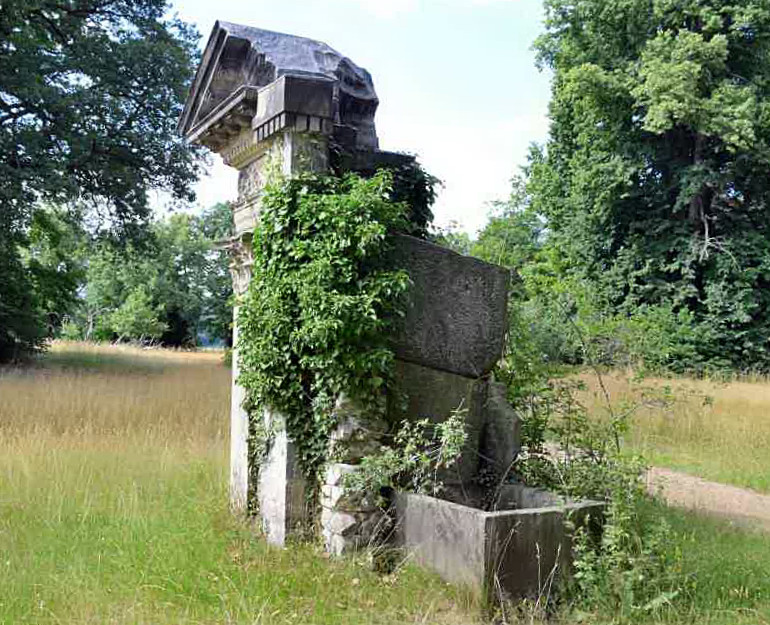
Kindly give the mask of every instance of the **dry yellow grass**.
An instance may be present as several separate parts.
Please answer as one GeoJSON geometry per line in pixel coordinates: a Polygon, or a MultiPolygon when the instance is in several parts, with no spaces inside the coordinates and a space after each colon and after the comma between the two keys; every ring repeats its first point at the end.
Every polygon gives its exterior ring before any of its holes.
{"type": "Polygon", "coordinates": [[[0,625],[59,623],[128,624],[241,623],[269,625],[288,623],[473,623],[472,602],[460,592],[423,573],[408,568],[396,580],[384,580],[352,561],[330,562],[312,545],[284,551],[268,548],[251,529],[233,519],[227,508],[227,446],[230,375],[219,353],[195,353],[58,343],[33,368],[0,370],[0,625]]]}
{"type": "MultiPolygon", "coordinates": [[[[760,378],[728,382],[684,379],[646,379],[635,382],[632,376],[610,373],[603,376],[604,383],[618,412],[633,410],[628,442],[643,453],[654,464],[685,471],[712,480],[770,492],[770,381],[760,378]]],[[[606,404],[594,374],[586,373],[581,376],[589,389],[581,394],[581,400],[593,414],[606,413],[606,404]]]]}
{"type": "Polygon", "coordinates": [[[229,370],[222,365],[222,354],[215,352],[189,352],[63,343],[55,343],[38,367],[0,371],[0,424],[4,437],[35,437],[56,436],[59,441],[69,437],[82,443],[101,443],[103,437],[117,437],[177,448],[189,445],[216,449],[223,454],[229,404],[229,370]]]}

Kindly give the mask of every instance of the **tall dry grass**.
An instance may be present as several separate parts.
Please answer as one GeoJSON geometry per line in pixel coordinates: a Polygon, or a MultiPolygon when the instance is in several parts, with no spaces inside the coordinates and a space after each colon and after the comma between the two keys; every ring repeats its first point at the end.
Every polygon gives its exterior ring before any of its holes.
{"type": "Polygon", "coordinates": [[[370,623],[473,622],[470,599],[426,574],[407,569],[396,579],[384,580],[352,562],[331,563],[312,545],[284,551],[268,548],[250,528],[232,519],[227,506],[227,445],[230,375],[219,353],[195,353],[58,343],[33,368],[0,370],[0,625],[57,623],[78,624],[194,624],[370,623]]]}
{"type": "MultiPolygon", "coordinates": [[[[685,471],[712,480],[770,492],[770,380],[759,377],[732,381],[650,378],[638,380],[632,376],[609,372],[601,376],[617,413],[631,411],[631,427],[627,441],[655,464],[685,471]]],[[[579,397],[593,414],[606,414],[606,402],[596,376],[591,372],[580,376],[588,388],[579,397]]]]}
{"type": "Polygon", "coordinates": [[[113,438],[129,439],[135,444],[149,443],[154,446],[192,447],[223,450],[228,421],[230,372],[222,363],[222,354],[214,352],[177,352],[169,350],[144,351],[138,348],[62,343],[55,343],[37,367],[0,370],[0,425],[5,443],[10,439],[24,439],[27,445],[36,438],[56,437],[57,442],[70,439],[82,445],[103,444],[113,438]]]}

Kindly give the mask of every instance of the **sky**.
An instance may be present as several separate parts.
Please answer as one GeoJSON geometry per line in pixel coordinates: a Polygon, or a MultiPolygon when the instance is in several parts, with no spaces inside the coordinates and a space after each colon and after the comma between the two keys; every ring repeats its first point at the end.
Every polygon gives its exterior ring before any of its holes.
{"type": "MultiPolygon", "coordinates": [[[[434,209],[437,226],[448,226],[452,221],[472,235],[486,223],[490,201],[507,198],[510,178],[525,162],[529,144],[546,140],[550,75],[536,69],[532,43],[542,29],[542,0],[173,0],[173,7],[179,17],[198,26],[204,45],[217,19],[321,40],[371,73],[380,102],[376,122],[381,149],[414,153],[426,169],[444,182],[434,209]]],[[[203,207],[235,198],[236,173],[215,157],[211,173],[198,184],[198,204],[203,207]]]]}

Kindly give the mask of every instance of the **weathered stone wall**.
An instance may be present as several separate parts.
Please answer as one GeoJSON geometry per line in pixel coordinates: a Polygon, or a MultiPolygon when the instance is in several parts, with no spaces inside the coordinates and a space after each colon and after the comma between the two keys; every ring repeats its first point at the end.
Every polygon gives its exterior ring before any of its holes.
{"type": "Polygon", "coordinates": [[[510,274],[506,269],[406,235],[396,235],[393,257],[394,264],[407,269],[413,284],[410,294],[407,314],[393,342],[398,359],[470,378],[479,378],[489,373],[501,357],[507,325],[507,302],[510,274]]]}

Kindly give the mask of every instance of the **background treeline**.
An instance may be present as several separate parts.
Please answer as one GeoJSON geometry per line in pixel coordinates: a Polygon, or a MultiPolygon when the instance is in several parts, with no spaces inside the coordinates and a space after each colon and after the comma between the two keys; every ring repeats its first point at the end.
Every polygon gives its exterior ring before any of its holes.
{"type": "Polygon", "coordinates": [[[231,341],[232,293],[227,251],[217,246],[217,242],[227,240],[231,231],[231,212],[227,204],[218,204],[199,215],[177,213],[148,222],[141,236],[119,244],[107,238],[93,238],[68,211],[52,208],[38,208],[33,217],[27,244],[20,248],[21,265],[31,277],[30,294],[37,307],[34,318],[43,323],[46,336],[92,341],[128,341],[187,347],[214,342],[229,345],[231,341]]]}
{"type": "MultiPolygon", "coordinates": [[[[518,270],[521,276],[512,331],[513,341],[532,337],[538,354],[560,362],[580,361],[580,336],[599,360],[615,365],[633,362],[672,370],[770,369],[770,12],[767,0],[684,0],[546,0],[546,32],[535,44],[539,63],[553,72],[549,141],[534,149],[509,201],[501,205],[476,242],[464,241],[467,251],[518,270]]],[[[462,248],[464,237],[450,236],[462,248]]]]}
{"type": "MultiPolygon", "coordinates": [[[[171,201],[184,205],[194,199],[192,188],[203,166],[202,149],[184,144],[175,129],[198,59],[198,36],[194,28],[172,17],[166,0],[6,0],[0,8],[0,362],[18,359],[42,346],[68,314],[78,320],[84,273],[110,261],[108,247],[134,249],[131,266],[155,253],[141,242],[150,239],[152,216],[148,199],[152,190],[164,191],[171,201]],[[91,264],[80,255],[84,231],[90,236],[84,249],[95,258],[91,264]]],[[[137,309],[155,307],[159,318],[174,313],[157,308],[167,303],[158,290],[175,291],[175,287],[158,285],[165,270],[159,268],[157,280],[147,275],[144,293],[126,277],[114,297],[129,298],[137,309]]],[[[137,330],[116,310],[129,303],[106,297],[93,332],[123,334],[137,330]]],[[[177,321],[171,317],[160,319],[173,332],[177,321]]],[[[162,327],[156,323],[151,332],[156,334],[162,327]]]]}

